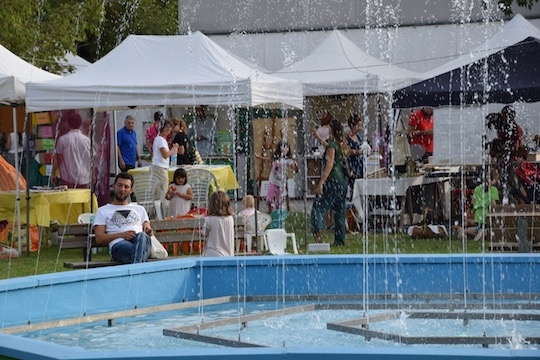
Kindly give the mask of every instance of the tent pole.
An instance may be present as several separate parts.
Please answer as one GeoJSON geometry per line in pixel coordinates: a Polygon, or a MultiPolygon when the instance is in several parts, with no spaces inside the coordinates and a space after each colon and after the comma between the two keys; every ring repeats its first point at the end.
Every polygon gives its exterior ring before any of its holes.
{"type": "Polygon", "coordinates": [[[30,135],[31,119],[28,113],[25,117],[26,125],[25,123],[26,140],[25,144],[26,158],[26,170],[25,174],[26,178],[26,204],[27,204],[26,209],[26,224],[27,224],[26,228],[27,250],[27,256],[29,256],[30,248],[29,249],[30,229],[30,186],[29,182],[30,168],[30,142],[29,144],[30,135]]]}
{"type": "MultiPolygon", "coordinates": [[[[307,164],[307,153],[311,150],[309,145],[308,138],[308,133],[307,126],[306,122],[311,121],[310,116],[310,110],[309,105],[310,103],[307,99],[307,97],[303,97],[304,106],[304,110],[302,115],[303,149],[303,179],[302,183],[303,185],[304,219],[304,245],[307,250],[308,240],[308,216],[307,205],[308,187],[307,164]]],[[[311,128],[310,130],[309,134],[311,134],[311,128]]]]}
{"type": "Polygon", "coordinates": [[[114,157],[115,165],[115,176],[116,174],[117,176],[120,171],[118,161],[118,154],[117,133],[118,129],[117,122],[117,110],[113,111],[113,131],[112,135],[114,147],[113,151],[115,155],[114,157]]]}
{"type": "MultiPolygon", "coordinates": [[[[20,178],[20,174],[19,155],[18,150],[14,153],[15,163],[16,176],[15,180],[16,200],[16,218],[17,218],[16,222],[18,246],[19,255],[22,250],[21,235],[21,230],[20,207],[20,183],[19,185],[20,178]]],[[[13,131],[17,136],[17,103],[11,103],[12,109],[12,113],[13,131]]],[[[28,237],[27,240],[28,243],[28,237]]]]}
{"type": "Polygon", "coordinates": [[[250,180],[253,181],[253,193],[256,199],[255,209],[258,209],[260,200],[258,196],[257,197],[258,191],[258,182],[256,176],[256,168],[255,166],[256,162],[255,151],[254,130],[253,117],[254,119],[253,108],[249,106],[248,113],[248,135],[250,139],[249,144],[249,154],[251,158],[251,164],[254,164],[250,168],[250,180]]]}

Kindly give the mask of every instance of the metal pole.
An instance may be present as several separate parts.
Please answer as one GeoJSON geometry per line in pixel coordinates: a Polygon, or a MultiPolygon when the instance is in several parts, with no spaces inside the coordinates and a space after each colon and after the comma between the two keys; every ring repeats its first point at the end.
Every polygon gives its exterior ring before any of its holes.
{"type": "MultiPolygon", "coordinates": [[[[15,165],[16,175],[15,180],[16,202],[15,206],[16,214],[16,222],[18,246],[19,255],[22,250],[21,235],[21,230],[20,207],[20,186],[19,182],[20,178],[20,167],[19,160],[18,143],[16,144],[12,144],[12,148],[14,146],[17,148],[15,152],[15,165]]],[[[12,109],[12,115],[13,131],[16,135],[17,140],[18,139],[17,124],[17,103],[11,103],[12,109]]],[[[27,246],[28,244],[28,236],[27,238],[27,246]]],[[[28,228],[29,223],[26,227],[28,228]]],[[[29,206],[26,207],[29,208],[29,206]]]]}

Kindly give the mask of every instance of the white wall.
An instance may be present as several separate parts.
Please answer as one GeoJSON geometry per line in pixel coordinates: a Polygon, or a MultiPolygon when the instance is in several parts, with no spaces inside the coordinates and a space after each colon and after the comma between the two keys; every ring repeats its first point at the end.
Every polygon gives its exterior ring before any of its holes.
{"type": "MultiPolygon", "coordinates": [[[[486,136],[488,142],[497,136],[494,130],[489,131],[485,127],[485,118],[489,113],[498,112],[503,108],[504,104],[490,104],[485,106],[455,107],[446,107],[434,109],[434,157],[433,162],[437,164],[466,164],[477,165],[482,164],[482,136],[486,136]]],[[[515,102],[514,107],[516,111],[516,121],[524,130],[524,144],[531,143],[535,135],[540,133],[540,103],[527,104],[515,102]]]]}
{"type": "MultiPolygon", "coordinates": [[[[483,42],[502,26],[501,22],[486,24],[476,23],[457,25],[443,25],[391,28],[368,30],[363,29],[351,30],[343,30],[344,34],[358,46],[369,54],[386,62],[421,73],[430,70],[447,62],[457,55],[465,53],[483,42]]],[[[327,37],[327,32],[320,31],[298,32],[255,34],[210,35],[210,38],[226,49],[256,65],[271,71],[276,71],[307,56],[321,41],[327,37]]],[[[536,26],[540,28],[540,19],[530,21],[536,26]]]]}

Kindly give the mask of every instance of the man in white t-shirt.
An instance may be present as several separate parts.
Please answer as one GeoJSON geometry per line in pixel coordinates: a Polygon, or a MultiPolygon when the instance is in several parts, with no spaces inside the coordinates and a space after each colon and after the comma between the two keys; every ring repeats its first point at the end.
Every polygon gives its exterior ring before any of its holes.
{"type": "Polygon", "coordinates": [[[112,202],[99,208],[96,213],[94,220],[96,242],[101,245],[108,245],[112,259],[126,264],[133,263],[146,262],[150,255],[152,230],[146,210],[140,205],[128,202],[129,197],[132,191],[133,181],[133,177],[127,173],[119,173],[115,179],[114,186],[114,197],[112,202]]]}

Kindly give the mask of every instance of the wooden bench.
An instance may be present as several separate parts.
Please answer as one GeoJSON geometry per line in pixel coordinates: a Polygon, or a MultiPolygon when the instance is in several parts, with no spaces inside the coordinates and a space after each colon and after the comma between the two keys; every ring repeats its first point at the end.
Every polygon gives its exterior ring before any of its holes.
{"type": "MultiPolygon", "coordinates": [[[[167,220],[152,220],[151,223],[152,228],[157,239],[163,244],[173,244],[173,254],[177,256],[178,250],[178,245],[186,244],[188,247],[188,254],[201,253],[203,246],[202,241],[205,239],[199,234],[199,230],[204,226],[204,217],[196,217],[192,218],[186,218],[167,220]]],[[[242,221],[240,218],[235,217],[235,241],[238,241],[244,238],[244,229],[242,221]]]]}
{"type": "Polygon", "coordinates": [[[486,221],[486,237],[489,241],[490,251],[516,251],[523,252],[540,251],[540,204],[518,204],[516,205],[498,205],[493,208],[491,213],[487,214],[486,221]]]}
{"type": "Polygon", "coordinates": [[[58,233],[59,239],[59,246],[61,250],[66,249],[82,249],[82,261],[78,262],[64,262],[64,267],[69,268],[94,268],[121,264],[122,263],[112,260],[108,260],[92,261],[92,248],[107,248],[107,246],[99,246],[96,242],[92,232],[92,226],[89,224],[68,224],[59,227],[58,233]]]}
{"type": "MultiPolygon", "coordinates": [[[[203,237],[198,233],[204,223],[204,217],[198,218],[188,218],[169,220],[151,220],[150,223],[156,237],[162,244],[166,245],[171,244],[174,249],[168,253],[173,256],[178,256],[178,245],[185,243],[189,244],[189,254],[200,253],[203,248],[203,237]]],[[[92,268],[116,265],[120,265],[122,263],[112,260],[108,260],[92,261],[92,248],[101,248],[105,249],[109,246],[102,246],[97,244],[92,233],[92,227],[87,224],[69,224],[59,227],[59,243],[60,249],[82,249],[82,261],[78,262],[64,262],[64,267],[69,268],[92,268]]],[[[235,218],[235,241],[238,241],[244,237],[244,230],[242,221],[238,218],[235,218]]],[[[158,259],[149,259],[149,261],[154,261],[158,259]]]]}

